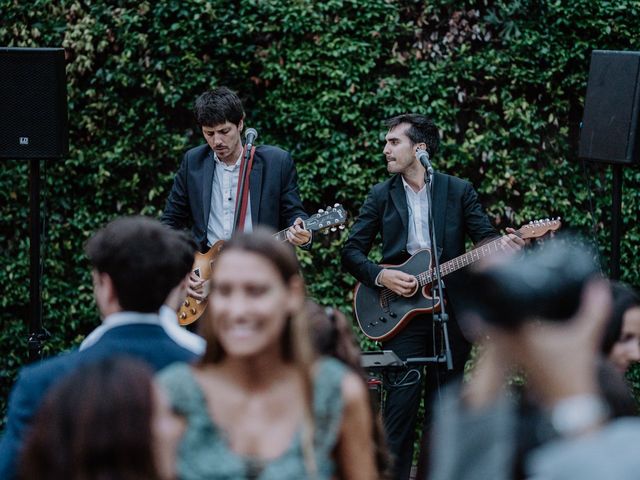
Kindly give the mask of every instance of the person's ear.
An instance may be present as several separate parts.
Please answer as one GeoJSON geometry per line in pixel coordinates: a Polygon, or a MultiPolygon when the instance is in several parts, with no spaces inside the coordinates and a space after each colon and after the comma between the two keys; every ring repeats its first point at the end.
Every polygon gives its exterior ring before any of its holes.
{"type": "Polygon", "coordinates": [[[112,278],[106,273],[93,270],[92,275],[94,290],[94,295],[99,309],[104,316],[106,316],[120,308],[118,296],[112,278]]]}

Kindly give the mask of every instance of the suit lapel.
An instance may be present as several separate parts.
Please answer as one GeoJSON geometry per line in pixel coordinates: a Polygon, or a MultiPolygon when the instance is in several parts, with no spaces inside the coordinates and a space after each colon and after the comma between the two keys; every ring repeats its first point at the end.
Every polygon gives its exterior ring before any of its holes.
{"type": "Polygon", "coordinates": [[[392,185],[390,189],[390,194],[393,202],[400,216],[405,233],[408,232],[408,210],[407,203],[402,180],[399,174],[392,185]]]}
{"type": "Polygon", "coordinates": [[[256,152],[249,178],[251,215],[253,227],[259,223],[259,209],[262,186],[262,173],[263,163],[261,158],[259,158],[257,152],[256,152]]]}
{"type": "Polygon", "coordinates": [[[213,152],[210,150],[204,161],[202,180],[202,204],[204,207],[204,217],[203,219],[205,227],[205,232],[206,234],[211,207],[212,186],[215,169],[215,162],[213,152]]]}
{"type": "Polygon", "coordinates": [[[437,173],[435,173],[433,179],[433,206],[432,210],[434,213],[434,225],[436,236],[436,240],[438,247],[438,255],[440,255],[444,246],[443,243],[444,234],[447,203],[448,185],[447,178],[437,173]]]}

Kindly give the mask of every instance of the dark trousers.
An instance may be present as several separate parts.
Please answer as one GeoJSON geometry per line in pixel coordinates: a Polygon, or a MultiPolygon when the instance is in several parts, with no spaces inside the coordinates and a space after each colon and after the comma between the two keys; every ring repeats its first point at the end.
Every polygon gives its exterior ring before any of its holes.
{"type": "MultiPolygon", "coordinates": [[[[455,321],[448,322],[449,337],[454,367],[453,372],[448,372],[445,365],[428,364],[423,381],[415,381],[418,375],[410,374],[403,383],[413,383],[407,386],[396,386],[392,384],[402,380],[405,372],[399,372],[387,375],[386,388],[386,399],[384,407],[384,421],[389,449],[394,457],[394,480],[408,480],[411,470],[417,418],[421,397],[425,397],[425,415],[423,435],[429,435],[433,399],[437,396],[438,386],[463,373],[465,363],[468,358],[471,346],[462,335],[455,321]]],[[[434,331],[432,317],[428,315],[421,315],[412,319],[399,334],[383,344],[383,348],[392,350],[403,360],[413,357],[433,356],[440,353],[441,335],[439,326],[435,327],[436,348],[435,353],[433,347],[434,331]]],[[[424,371],[419,366],[417,370],[424,371]]],[[[427,455],[426,451],[420,455],[427,455]]]]}

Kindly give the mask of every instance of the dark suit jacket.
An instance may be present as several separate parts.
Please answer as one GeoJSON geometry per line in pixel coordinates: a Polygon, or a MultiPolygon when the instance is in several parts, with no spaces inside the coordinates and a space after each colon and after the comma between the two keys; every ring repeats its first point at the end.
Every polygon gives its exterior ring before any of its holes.
{"type": "MultiPolygon", "coordinates": [[[[278,231],[286,228],[292,224],[297,217],[308,218],[304,210],[298,191],[297,174],[295,166],[289,153],[277,147],[265,145],[256,147],[252,170],[249,177],[250,189],[251,215],[253,224],[267,226],[278,231]]],[[[212,184],[215,170],[213,152],[208,145],[204,144],[186,152],[181,165],[177,173],[161,219],[163,223],[173,228],[180,229],[191,227],[193,237],[202,251],[206,250],[207,236],[207,226],[211,205],[212,184]]]]}
{"type": "MultiPolygon", "coordinates": [[[[401,264],[410,257],[406,249],[408,230],[408,208],[403,183],[400,175],[395,175],[388,180],[373,186],[360,211],[359,217],[351,228],[350,236],[342,250],[342,265],[358,280],[369,287],[375,287],[375,280],[382,268],[367,257],[379,232],[382,238],[382,264],[401,264]]],[[[440,263],[465,253],[465,235],[469,235],[474,243],[497,235],[478,201],[477,194],[470,183],[458,178],[436,172],[433,181],[433,199],[434,225],[440,263]]]]}
{"type": "Polygon", "coordinates": [[[126,354],[146,361],[155,371],[177,361],[189,362],[196,359],[196,355],[180,346],[171,339],[159,325],[141,324],[129,324],[116,327],[106,332],[97,343],[85,350],[68,353],[23,368],[9,398],[9,402],[6,427],[0,443],[0,479],[9,480],[16,477],[20,451],[28,428],[49,389],[60,379],[85,364],[96,361],[115,354],[126,354]]]}

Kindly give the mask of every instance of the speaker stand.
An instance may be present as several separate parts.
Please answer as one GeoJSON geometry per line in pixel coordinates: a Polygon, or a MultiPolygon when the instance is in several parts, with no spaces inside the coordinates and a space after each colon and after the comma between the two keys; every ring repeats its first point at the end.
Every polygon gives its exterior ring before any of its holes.
{"type": "Polygon", "coordinates": [[[620,242],[622,231],[622,207],[621,209],[622,199],[623,171],[621,164],[614,164],[612,167],[613,171],[612,196],[612,206],[611,210],[612,216],[611,258],[610,269],[610,277],[614,280],[618,280],[620,276],[620,242]]]}
{"type": "Polygon", "coordinates": [[[29,357],[30,362],[40,359],[44,343],[51,335],[43,328],[42,319],[41,277],[42,271],[41,259],[40,196],[40,159],[33,157],[30,161],[30,311],[28,345],[29,357]]]}

